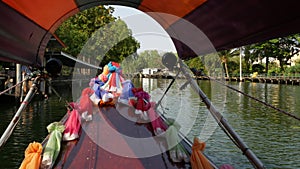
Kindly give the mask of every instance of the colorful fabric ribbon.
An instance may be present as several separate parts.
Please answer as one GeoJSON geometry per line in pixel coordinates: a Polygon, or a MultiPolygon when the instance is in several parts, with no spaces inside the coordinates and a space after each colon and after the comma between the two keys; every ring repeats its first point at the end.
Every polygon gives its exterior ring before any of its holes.
{"type": "Polygon", "coordinates": [[[213,168],[206,157],[204,155],[202,152],[204,151],[206,145],[205,142],[202,142],[198,139],[200,138],[195,137],[194,140],[194,142],[192,148],[192,153],[190,158],[191,166],[192,164],[192,169],[213,169],[213,168]]]}
{"type": "Polygon", "coordinates": [[[134,95],[137,99],[137,102],[135,108],[138,110],[142,111],[146,111],[151,107],[150,100],[150,95],[141,88],[136,88],[138,89],[133,88],[135,89],[132,89],[132,91],[134,95]]]}
{"type": "Polygon", "coordinates": [[[90,97],[94,92],[94,90],[90,88],[85,88],[82,92],[79,104],[80,109],[79,112],[82,113],[86,111],[88,111],[88,113],[92,114],[92,111],[93,103],[90,99],[90,97]]]}
{"type": "Polygon", "coordinates": [[[68,110],[68,114],[69,116],[65,124],[65,129],[63,135],[63,139],[64,141],[68,141],[76,139],[79,137],[80,123],[80,116],[77,108],[76,110],[74,105],[73,110],[68,110]]]}
{"type": "Polygon", "coordinates": [[[119,98],[119,101],[125,104],[129,104],[130,103],[129,100],[133,98],[135,98],[133,93],[132,90],[134,87],[133,82],[132,84],[131,80],[127,80],[123,82],[122,85],[123,87],[122,92],[119,98]]]}
{"type": "Polygon", "coordinates": [[[53,122],[47,126],[47,129],[50,134],[49,138],[44,150],[42,162],[42,166],[44,167],[53,165],[60,151],[61,146],[62,134],[64,132],[65,128],[65,126],[59,122],[53,122]]]}
{"type": "Polygon", "coordinates": [[[110,93],[105,93],[101,99],[98,105],[100,107],[113,106],[115,105],[114,101],[113,97],[114,99],[114,95],[110,93]]]}
{"type": "Polygon", "coordinates": [[[186,150],[184,149],[180,143],[180,140],[178,134],[179,134],[179,130],[181,126],[174,120],[172,119],[168,119],[168,120],[170,123],[168,128],[166,132],[166,139],[169,151],[170,157],[171,158],[173,162],[179,162],[183,161],[187,162],[189,161],[186,150]]]}
{"type": "Polygon", "coordinates": [[[25,157],[20,166],[19,169],[39,169],[40,167],[41,157],[42,149],[42,145],[40,143],[34,142],[29,144],[25,151],[25,157]]]}
{"type": "Polygon", "coordinates": [[[108,80],[107,81],[101,88],[107,91],[114,92],[120,94],[122,91],[122,82],[125,81],[123,77],[122,76],[122,70],[119,64],[120,63],[114,62],[109,62],[107,66],[110,73],[107,76],[108,80]]]}
{"type": "Polygon", "coordinates": [[[163,133],[165,130],[166,132],[167,127],[163,122],[159,115],[158,114],[155,110],[156,103],[154,102],[150,102],[151,106],[149,110],[148,111],[148,115],[151,122],[152,127],[154,131],[155,136],[156,135],[159,135],[163,133]]]}

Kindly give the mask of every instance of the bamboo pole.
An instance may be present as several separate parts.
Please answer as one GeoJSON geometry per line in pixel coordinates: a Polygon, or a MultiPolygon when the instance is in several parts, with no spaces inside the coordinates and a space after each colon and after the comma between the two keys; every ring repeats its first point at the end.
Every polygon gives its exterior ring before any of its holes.
{"type": "Polygon", "coordinates": [[[179,62],[181,70],[190,82],[191,86],[197,93],[200,97],[207,107],[211,114],[217,122],[220,127],[229,135],[241,150],[255,168],[259,169],[263,169],[265,168],[263,164],[244,142],[242,140],[240,137],[234,130],[227,121],[214,106],[209,99],[199,87],[197,83],[195,81],[185,69],[185,65],[183,64],[181,60],[179,60],[179,62]]]}
{"type": "Polygon", "coordinates": [[[39,80],[39,77],[36,77],[32,86],[31,87],[24,100],[21,104],[18,110],[15,114],[12,120],[1,137],[0,140],[0,149],[3,146],[11,135],[20,118],[20,115],[24,109],[25,109],[32,97],[35,93],[37,90],[37,84],[39,80]]]}

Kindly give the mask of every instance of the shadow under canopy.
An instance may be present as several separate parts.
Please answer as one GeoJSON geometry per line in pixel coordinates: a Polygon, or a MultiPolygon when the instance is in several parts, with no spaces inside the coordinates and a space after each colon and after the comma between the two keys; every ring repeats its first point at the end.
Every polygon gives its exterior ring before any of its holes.
{"type": "MultiPolygon", "coordinates": [[[[173,41],[179,56],[182,59],[192,58],[198,55],[228,49],[283,36],[299,33],[300,23],[300,14],[297,9],[300,5],[300,1],[287,1],[247,0],[243,1],[233,0],[179,0],[175,1],[163,0],[127,0],[125,1],[117,0],[108,2],[110,5],[122,5],[135,8],[147,13],[155,19],[168,33],[173,41]],[[196,31],[201,32],[201,36],[194,35],[196,31]],[[187,24],[191,25],[187,29],[187,24]]],[[[50,1],[38,0],[34,1],[20,0],[2,0],[0,3],[0,60],[13,62],[40,67],[43,63],[46,45],[60,24],[69,17],[85,9],[101,4],[108,5],[107,1],[102,0],[98,1],[92,0],[54,0],[50,1]]]]}

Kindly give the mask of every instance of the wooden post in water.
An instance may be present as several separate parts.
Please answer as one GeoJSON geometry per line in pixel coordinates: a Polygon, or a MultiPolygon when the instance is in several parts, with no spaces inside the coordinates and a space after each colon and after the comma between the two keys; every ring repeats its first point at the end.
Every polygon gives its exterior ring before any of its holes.
{"type": "Polygon", "coordinates": [[[240,47],[240,82],[242,82],[243,81],[242,76],[242,47],[240,47]]]}
{"type": "MultiPolygon", "coordinates": [[[[22,80],[21,64],[16,64],[16,84],[20,83],[22,80]]],[[[20,85],[16,87],[15,90],[15,97],[18,98],[20,97],[21,93],[21,89],[22,85],[20,85]]]]}
{"type": "MultiPolygon", "coordinates": [[[[44,97],[45,97],[47,93],[46,88],[46,82],[44,81],[40,81],[40,84],[39,89],[41,93],[40,94],[44,97]]],[[[44,67],[46,64],[46,60],[44,59],[42,63],[44,67]]]]}
{"type": "Polygon", "coordinates": [[[48,87],[48,94],[51,95],[52,93],[52,78],[50,76],[48,82],[49,83],[47,87],[48,87]]]}

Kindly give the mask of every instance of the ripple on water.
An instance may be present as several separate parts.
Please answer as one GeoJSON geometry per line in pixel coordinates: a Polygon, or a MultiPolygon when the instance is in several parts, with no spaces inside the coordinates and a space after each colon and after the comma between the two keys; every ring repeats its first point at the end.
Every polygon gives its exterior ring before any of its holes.
{"type": "MultiPolygon", "coordinates": [[[[235,130],[256,155],[260,158],[267,168],[271,168],[278,169],[285,168],[289,169],[300,168],[300,126],[299,122],[287,116],[265,107],[241,95],[224,88],[219,88],[219,86],[209,87],[213,84],[208,81],[201,81],[200,85],[204,91],[235,130]],[[211,92],[212,88],[215,91],[211,92]]],[[[182,91],[173,88],[167,93],[162,102],[168,117],[176,117],[180,114],[180,120],[184,125],[195,119],[192,129],[188,134],[188,138],[192,140],[194,136],[209,136],[206,145],[205,153],[219,166],[222,164],[231,164],[236,168],[253,168],[241,151],[235,146],[222,130],[218,126],[210,136],[204,129],[206,120],[209,113],[203,103],[200,103],[197,94],[191,90],[190,85],[182,91]]],[[[4,148],[0,152],[0,167],[5,169],[18,168],[23,158],[25,149],[30,142],[35,141],[42,141],[47,134],[46,127],[49,123],[59,120],[66,113],[64,103],[59,102],[56,97],[52,97],[46,102],[41,102],[35,101],[22,117],[13,135],[8,141],[4,148]]],[[[300,99],[295,99],[300,92],[300,86],[285,86],[260,84],[244,83],[229,83],[234,87],[239,89],[269,103],[275,103],[279,108],[293,112],[300,117],[300,99]]],[[[8,124],[17,108],[17,107],[1,105],[0,120],[1,118],[0,129],[2,133],[8,124]]],[[[164,92],[164,88],[169,84],[169,81],[163,80],[162,86],[153,87],[152,100],[158,101],[164,92]]],[[[207,125],[213,125],[217,124],[213,121],[207,125]]]]}
{"type": "MultiPolygon", "coordinates": [[[[53,121],[60,120],[65,113],[64,103],[57,102],[57,98],[53,97],[46,101],[34,101],[29,104],[25,111],[21,113],[20,120],[16,126],[14,131],[9,139],[0,152],[0,169],[10,169],[19,167],[24,157],[24,153],[29,143],[34,141],[38,142],[42,142],[44,138],[47,134],[46,126],[53,121]]],[[[3,133],[6,128],[17,110],[17,106],[13,105],[9,107],[2,105],[0,107],[1,108],[0,119],[1,119],[0,128],[1,129],[0,133],[3,133]]]]}

